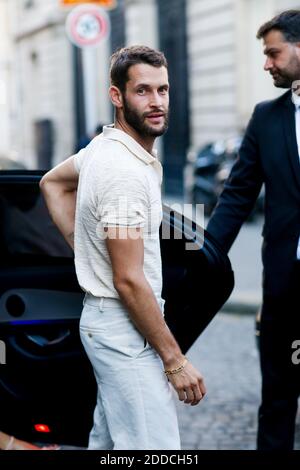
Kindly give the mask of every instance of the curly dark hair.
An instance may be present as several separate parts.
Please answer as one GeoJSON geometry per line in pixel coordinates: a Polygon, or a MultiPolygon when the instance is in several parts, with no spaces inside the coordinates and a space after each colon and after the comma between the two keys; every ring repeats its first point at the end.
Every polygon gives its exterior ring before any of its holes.
{"type": "Polygon", "coordinates": [[[156,67],[168,67],[167,61],[163,53],[146,46],[138,45],[127,47],[119,49],[113,53],[111,57],[110,74],[111,84],[119,88],[123,92],[125,92],[127,82],[129,78],[128,73],[129,68],[134,65],[144,63],[156,67]]]}
{"type": "Polygon", "coordinates": [[[287,42],[293,43],[300,42],[300,10],[288,10],[279,14],[269,21],[263,24],[259,29],[257,33],[257,38],[260,39],[264,38],[264,36],[272,30],[276,30],[281,32],[287,42]]]}

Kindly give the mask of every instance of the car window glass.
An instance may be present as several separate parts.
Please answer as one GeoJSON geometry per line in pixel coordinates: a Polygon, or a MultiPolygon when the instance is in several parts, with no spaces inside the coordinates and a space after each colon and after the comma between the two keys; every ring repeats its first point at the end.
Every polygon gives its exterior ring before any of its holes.
{"type": "Polygon", "coordinates": [[[38,184],[6,184],[0,185],[0,218],[1,222],[0,231],[0,235],[1,251],[0,262],[12,257],[29,256],[38,260],[42,261],[46,258],[73,258],[72,250],[68,246],[52,222],[39,191],[38,184]]]}

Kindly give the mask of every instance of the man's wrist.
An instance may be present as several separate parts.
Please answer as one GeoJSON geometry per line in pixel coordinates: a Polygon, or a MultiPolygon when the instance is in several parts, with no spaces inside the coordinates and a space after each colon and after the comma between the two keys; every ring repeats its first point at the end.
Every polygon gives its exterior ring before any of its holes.
{"type": "Polygon", "coordinates": [[[181,366],[185,359],[185,357],[181,352],[177,353],[177,354],[164,357],[164,359],[162,356],[162,360],[164,365],[164,369],[167,370],[171,370],[176,369],[181,366]]]}

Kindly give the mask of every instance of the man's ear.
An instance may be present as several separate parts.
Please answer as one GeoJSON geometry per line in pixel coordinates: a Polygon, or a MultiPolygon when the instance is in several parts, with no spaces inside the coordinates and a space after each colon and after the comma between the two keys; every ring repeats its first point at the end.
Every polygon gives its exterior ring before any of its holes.
{"type": "Polygon", "coordinates": [[[296,47],[296,51],[299,59],[300,57],[300,42],[296,42],[298,43],[295,43],[296,47]]]}
{"type": "Polygon", "coordinates": [[[114,107],[119,109],[123,107],[123,99],[121,91],[117,87],[112,85],[109,89],[109,95],[112,103],[114,107]]]}

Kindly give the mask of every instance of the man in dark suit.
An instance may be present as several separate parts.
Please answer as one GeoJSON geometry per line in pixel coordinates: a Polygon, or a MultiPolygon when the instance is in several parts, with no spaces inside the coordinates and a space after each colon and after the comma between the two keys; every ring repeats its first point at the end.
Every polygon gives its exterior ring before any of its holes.
{"type": "Polygon", "coordinates": [[[260,353],[262,376],[262,401],[259,410],[259,420],[257,446],[260,450],[293,448],[295,424],[298,397],[300,393],[300,366],[292,359],[295,340],[300,340],[300,162],[300,97],[296,87],[291,91],[293,84],[300,79],[300,10],[290,10],[282,13],[263,25],[259,29],[257,37],[263,40],[266,59],[264,69],[272,74],[275,87],[290,89],[276,100],[261,103],[256,106],[246,131],[238,159],[231,172],[217,206],[209,222],[207,229],[228,252],[243,223],[251,212],[263,183],[265,184],[265,222],[263,232],[264,240],[262,254],[264,269],[260,353]]]}

